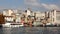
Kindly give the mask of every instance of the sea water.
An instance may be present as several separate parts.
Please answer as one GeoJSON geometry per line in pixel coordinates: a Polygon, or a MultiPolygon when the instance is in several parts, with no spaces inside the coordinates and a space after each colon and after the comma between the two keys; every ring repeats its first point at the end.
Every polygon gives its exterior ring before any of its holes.
{"type": "Polygon", "coordinates": [[[0,30],[0,34],[60,34],[60,27],[20,27],[8,28],[2,28],[1,26],[0,30]]]}

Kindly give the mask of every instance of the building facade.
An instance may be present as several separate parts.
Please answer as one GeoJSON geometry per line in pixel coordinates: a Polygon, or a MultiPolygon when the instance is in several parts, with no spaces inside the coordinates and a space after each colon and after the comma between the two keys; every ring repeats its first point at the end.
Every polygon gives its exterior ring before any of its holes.
{"type": "Polygon", "coordinates": [[[54,10],[53,10],[49,12],[50,22],[53,24],[60,24],[60,11],[54,10]]]}

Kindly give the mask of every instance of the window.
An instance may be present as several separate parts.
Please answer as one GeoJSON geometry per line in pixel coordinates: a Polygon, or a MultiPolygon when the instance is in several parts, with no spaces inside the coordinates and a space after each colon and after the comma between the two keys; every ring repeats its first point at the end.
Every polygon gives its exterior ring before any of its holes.
{"type": "Polygon", "coordinates": [[[54,19],[53,17],[53,21],[54,23],[54,19]]]}

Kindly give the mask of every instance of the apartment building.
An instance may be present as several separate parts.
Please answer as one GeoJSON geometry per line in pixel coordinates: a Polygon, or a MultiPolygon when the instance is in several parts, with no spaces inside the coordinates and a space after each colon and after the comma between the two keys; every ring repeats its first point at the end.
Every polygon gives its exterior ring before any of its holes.
{"type": "Polygon", "coordinates": [[[53,24],[60,24],[60,11],[54,10],[50,11],[49,10],[49,14],[50,22],[53,24]]]}

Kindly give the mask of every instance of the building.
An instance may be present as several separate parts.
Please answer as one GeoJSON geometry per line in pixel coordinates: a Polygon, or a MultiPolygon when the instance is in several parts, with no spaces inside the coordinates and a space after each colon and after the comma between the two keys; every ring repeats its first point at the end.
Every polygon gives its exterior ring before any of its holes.
{"type": "Polygon", "coordinates": [[[3,10],[3,15],[8,16],[12,16],[10,15],[14,12],[11,10],[5,10],[4,12],[3,10]]]}
{"type": "Polygon", "coordinates": [[[16,23],[20,23],[21,21],[21,14],[17,13],[16,16],[16,23]]]}
{"type": "Polygon", "coordinates": [[[13,10],[5,10],[4,9],[3,14],[5,17],[4,16],[5,22],[13,22],[14,21],[13,10]]]}
{"type": "Polygon", "coordinates": [[[55,18],[56,22],[56,23],[60,24],[60,11],[56,11],[56,18],[55,16],[56,20],[55,18]]]}
{"type": "Polygon", "coordinates": [[[13,16],[5,16],[5,22],[13,22],[14,20],[13,16]]]}
{"type": "Polygon", "coordinates": [[[45,17],[45,12],[36,12],[36,18],[39,18],[44,19],[45,17]]]}
{"type": "Polygon", "coordinates": [[[54,10],[50,11],[49,10],[49,14],[50,22],[53,24],[60,24],[60,11],[54,10]]]}
{"type": "Polygon", "coordinates": [[[31,16],[32,12],[29,7],[26,11],[25,9],[25,15],[26,17],[31,16]]]}

